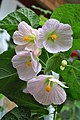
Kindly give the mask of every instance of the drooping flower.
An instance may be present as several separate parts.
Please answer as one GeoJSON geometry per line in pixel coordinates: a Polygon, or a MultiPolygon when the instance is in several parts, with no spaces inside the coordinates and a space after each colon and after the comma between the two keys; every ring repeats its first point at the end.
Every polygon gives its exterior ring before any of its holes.
{"type": "Polygon", "coordinates": [[[12,58],[13,67],[17,69],[18,75],[20,79],[26,81],[33,78],[34,77],[39,73],[41,69],[41,65],[38,61],[36,57],[33,52],[25,51],[21,51],[23,52],[20,52],[12,58]]]}
{"type": "Polygon", "coordinates": [[[13,39],[15,44],[19,45],[20,48],[19,49],[23,48],[23,50],[27,50],[32,51],[36,49],[37,48],[36,45],[36,40],[38,35],[38,31],[35,29],[34,29],[25,22],[23,21],[19,23],[18,27],[18,31],[15,31],[13,35],[13,39]]]}
{"type": "Polygon", "coordinates": [[[39,75],[39,76],[32,79],[28,81],[27,86],[27,88],[23,90],[23,92],[32,94],[33,96],[36,100],[37,101],[41,104],[45,105],[49,105],[53,103],[53,104],[57,104],[58,105],[63,103],[64,101],[65,103],[66,98],[66,94],[63,88],[61,87],[67,88],[67,86],[66,86],[60,81],[53,76],[51,75],[39,75]]]}
{"type": "Polygon", "coordinates": [[[39,29],[39,33],[37,41],[37,46],[40,48],[44,47],[48,52],[52,53],[56,53],[61,51],[63,52],[69,50],[72,46],[72,40],[73,42],[72,33],[73,33],[70,25],[68,24],[64,24],[59,22],[58,20],[54,19],[49,19],[49,21],[48,19],[42,27],[42,29],[39,29]]]}

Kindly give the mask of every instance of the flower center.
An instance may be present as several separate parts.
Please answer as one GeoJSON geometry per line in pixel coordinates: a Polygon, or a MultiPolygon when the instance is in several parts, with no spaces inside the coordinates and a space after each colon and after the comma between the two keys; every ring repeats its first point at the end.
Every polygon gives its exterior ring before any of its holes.
{"type": "Polygon", "coordinates": [[[27,36],[22,37],[24,38],[22,39],[27,42],[34,42],[35,38],[36,40],[36,35],[32,34],[31,34],[27,36]]]}
{"type": "Polygon", "coordinates": [[[56,34],[52,34],[51,37],[52,40],[56,40],[57,39],[57,35],[56,34]]]}
{"type": "Polygon", "coordinates": [[[27,61],[29,62],[26,62],[26,65],[30,67],[32,66],[32,62],[31,61],[27,61]]]}
{"type": "Polygon", "coordinates": [[[24,40],[27,42],[31,41],[30,40],[30,37],[28,36],[24,36],[23,39],[24,40]]]}
{"type": "Polygon", "coordinates": [[[47,85],[45,88],[47,92],[50,92],[52,88],[50,85],[47,85]]]}

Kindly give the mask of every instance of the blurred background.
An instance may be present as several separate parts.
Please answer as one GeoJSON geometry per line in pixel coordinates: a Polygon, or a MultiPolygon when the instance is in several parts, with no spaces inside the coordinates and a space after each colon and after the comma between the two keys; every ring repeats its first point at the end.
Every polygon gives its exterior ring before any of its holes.
{"type": "MultiPolygon", "coordinates": [[[[66,3],[75,4],[73,3],[77,4],[80,4],[80,0],[0,0],[0,20],[1,20],[10,13],[13,12],[18,9],[23,7],[27,7],[31,9],[39,15],[42,20],[43,18],[45,22],[46,20],[46,19],[50,17],[51,13],[59,6],[63,4],[68,4],[66,3]]],[[[66,104],[62,109],[60,114],[57,113],[57,120],[80,120],[80,102],[74,101],[75,102],[69,101],[67,102],[66,103],[66,104]]],[[[0,54],[5,51],[9,49],[9,48],[13,48],[14,46],[12,42],[12,39],[7,32],[7,31],[0,29],[0,54]]],[[[1,93],[0,96],[0,120],[1,118],[5,113],[9,111],[16,106],[15,103],[14,103],[10,101],[4,96],[1,93]]],[[[73,51],[71,58],[72,60],[74,56],[76,58],[78,59],[78,53],[77,51],[73,51]]]]}

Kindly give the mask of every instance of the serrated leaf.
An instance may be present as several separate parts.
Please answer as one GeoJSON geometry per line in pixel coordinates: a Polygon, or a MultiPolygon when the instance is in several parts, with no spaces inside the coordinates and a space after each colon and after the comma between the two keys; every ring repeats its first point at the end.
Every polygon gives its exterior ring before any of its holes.
{"type": "Polygon", "coordinates": [[[67,24],[71,25],[73,32],[73,36],[74,40],[72,50],[76,50],[80,49],[79,40],[80,42],[80,26],[79,28],[80,24],[80,4],[64,4],[66,5],[62,5],[55,10],[51,16],[51,18],[52,18],[56,19],[65,24],[67,24]]]}
{"type": "Polygon", "coordinates": [[[2,20],[0,22],[0,28],[7,30],[10,35],[12,35],[14,31],[18,29],[18,25],[21,21],[25,21],[26,22],[34,28],[37,28],[39,25],[39,18],[37,14],[30,9],[28,8],[23,8],[19,9],[16,11],[12,13],[11,13],[2,20]]]}

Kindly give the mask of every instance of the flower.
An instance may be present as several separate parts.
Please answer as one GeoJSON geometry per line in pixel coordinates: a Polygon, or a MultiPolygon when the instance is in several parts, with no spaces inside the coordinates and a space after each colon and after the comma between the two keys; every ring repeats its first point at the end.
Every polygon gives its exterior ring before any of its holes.
{"type": "Polygon", "coordinates": [[[41,104],[45,105],[49,105],[53,103],[53,104],[57,104],[58,105],[63,103],[66,99],[66,94],[63,88],[61,87],[67,88],[67,86],[66,86],[60,81],[53,76],[51,75],[39,75],[39,76],[32,79],[28,81],[27,86],[27,88],[23,90],[23,92],[32,94],[33,96],[36,100],[37,101],[41,104]]]}
{"type": "Polygon", "coordinates": [[[18,27],[18,31],[15,31],[13,35],[13,39],[15,44],[19,45],[20,46],[17,46],[21,48],[19,49],[32,51],[35,50],[37,48],[36,45],[36,40],[38,35],[38,31],[35,29],[34,29],[25,22],[23,21],[19,23],[18,27]]]}
{"type": "Polygon", "coordinates": [[[20,79],[26,81],[32,78],[40,72],[41,68],[41,64],[38,62],[36,57],[33,52],[25,51],[21,51],[23,52],[20,52],[12,58],[13,67],[16,68],[20,79]]]}
{"type": "Polygon", "coordinates": [[[4,30],[4,31],[0,29],[0,54],[7,50],[8,50],[8,41],[10,40],[10,36],[7,32],[7,31],[4,30]]]}
{"type": "Polygon", "coordinates": [[[63,52],[69,50],[72,46],[72,40],[73,42],[72,33],[73,33],[70,25],[68,24],[64,24],[59,22],[58,20],[54,19],[50,19],[46,21],[44,25],[43,25],[41,29],[39,29],[39,32],[37,42],[37,47],[41,48],[44,47],[48,52],[52,53],[56,53],[61,51],[63,52]]]}

